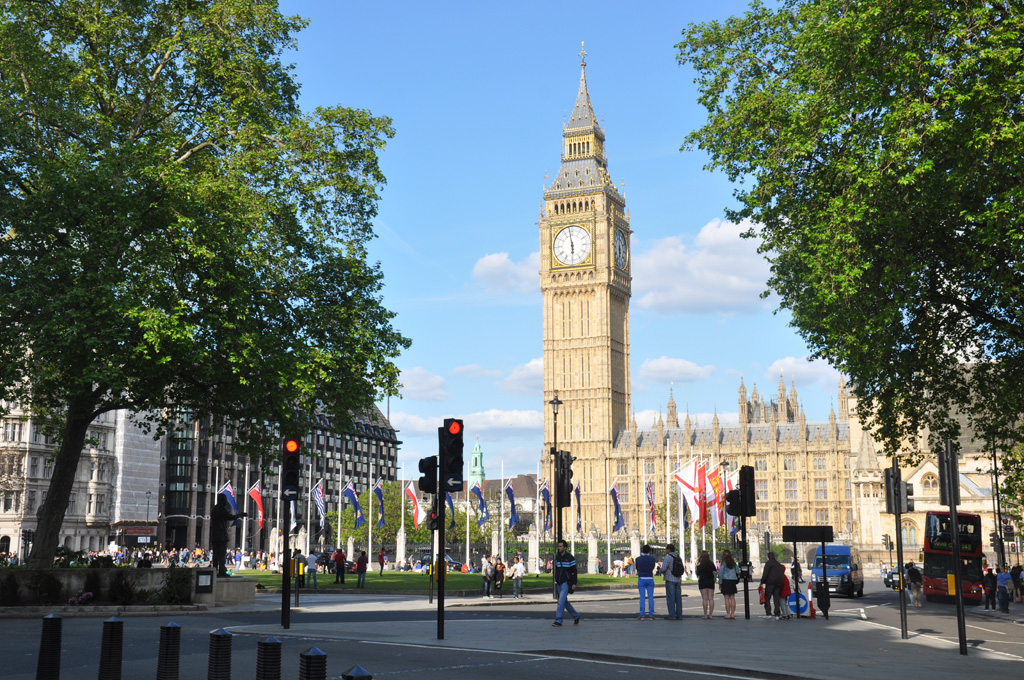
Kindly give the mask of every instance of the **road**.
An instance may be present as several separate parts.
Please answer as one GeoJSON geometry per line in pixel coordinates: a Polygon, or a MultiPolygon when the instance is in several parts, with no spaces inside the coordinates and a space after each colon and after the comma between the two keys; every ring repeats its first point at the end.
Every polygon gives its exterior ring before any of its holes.
{"type": "MultiPolygon", "coordinates": [[[[719,597],[714,621],[700,619],[700,598],[695,588],[684,588],[684,621],[636,621],[637,600],[632,591],[582,593],[576,603],[584,618],[579,626],[550,627],[554,607],[549,595],[534,594],[525,602],[452,597],[445,613],[445,640],[437,640],[436,609],[423,598],[376,594],[302,595],[302,607],[292,612],[290,629],[280,628],[279,596],[259,596],[255,607],[172,618],[182,627],[181,678],[199,680],[207,670],[210,632],[223,628],[232,631],[232,678],[255,678],[257,642],[273,635],[282,641],[282,678],[297,678],[300,653],[314,646],[328,655],[328,677],[336,678],[356,663],[378,677],[520,679],[524,676],[590,680],[643,672],[670,673],[675,677],[772,677],[861,678],[868,674],[939,678],[1018,671],[1024,650],[1024,628],[1009,617],[968,608],[967,621],[970,649],[968,657],[959,656],[954,606],[929,603],[909,612],[910,640],[901,640],[897,595],[876,582],[866,584],[863,599],[834,598],[829,621],[764,621],[752,590],[751,620],[724,621],[719,597]]],[[[0,679],[9,680],[35,679],[41,624],[40,620],[0,620],[0,679]]],[[[97,677],[102,618],[64,618],[61,678],[93,678],[97,677]]],[[[125,617],[123,678],[155,677],[160,629],[172,616],[125,617]]],[[[664,614],[664,599],[657,598],[658,614],[664,614]]],[[[738,614],[743,616],[742,594],[738,614]]],[[[1017,604],[1017,619],[1024,610],[1017,604]]]]}

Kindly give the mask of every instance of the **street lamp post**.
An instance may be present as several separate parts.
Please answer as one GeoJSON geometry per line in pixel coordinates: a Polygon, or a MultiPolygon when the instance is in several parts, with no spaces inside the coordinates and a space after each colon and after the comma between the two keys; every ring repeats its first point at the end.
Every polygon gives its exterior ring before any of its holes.
{"type": "MultiPolygon", "coordinates": [[[[556,392],[553,399],[548,403],[551,405],[554,418],[553,421],[553,437],[552,458],[553,470],[557,469],[557,419],[559,408],[562,403],[556,392]]],[[[554,488],[554,506],[553,511],[555,515],[555,542],[561,540],[561,509],[559,505],[559,486],[558,481],[553,474],[554,488]]],[[[557,601],[558,595],[558,589],[553,576],[552,580],[553,586],[553,596],[557,601]]]]}
{"type": "Polygon", "coordinates": [[[147,525],[150,521],[150,502],[152,493],[151,489],[146,491],[147,505],[147,525]]]}

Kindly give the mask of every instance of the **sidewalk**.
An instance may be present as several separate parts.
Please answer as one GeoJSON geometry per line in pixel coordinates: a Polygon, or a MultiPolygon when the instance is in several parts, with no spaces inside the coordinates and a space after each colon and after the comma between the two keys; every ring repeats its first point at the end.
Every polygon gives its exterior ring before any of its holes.
{"type": "MultiPolygon", "coordinates": [[[[561,629],[551,628],[549,618],[486,617],[488,607],[537,605],[555,609],[550,596],[533,595],[524,600],[446,597],[445,609],[478,609],[477,617],[445,618],[445,640],[436,639],[436,628],[420,620],[346,624],[343,616],[327,631],[322,624],[295,623],[286,631],[278,625],[240,626],[230,628],[233,633],[367,641],[400,645],[408,644],[629,662],[653,666],[709,672],[740,671],[752,677],[792,677],[853,680],[882,676],[936,680],[955,680],[1000,673],[1020,673],[1020,658],[971,647],[968,656],[960,656],[957,643],[913,631],[909,640],[902,641],[899,630],[873,622],[865,608],[832,609],[830,619],[763,620],[761,607],[752,601],[750,620],[744,620],[741,594],[736,621],[717,618],[707,621],[692,615],[694,602],[700,604],[694,588],[683,602],[691,613],[681,621],[638,621],[631,617],[600,612],[602,602],[638,598],[634,592],[583,591],[571,598],[583,618],[576,627],[569,618],[561,629]]],[[[297,612],[410,611],[436,610],[436,602],[404,596],[349,596],[302,594],[297,612]]],[[[259,596],[253,610],[275,610],[281,601],[259,596]]],[[[656,602],[663,607],[663,594],[656,602]]]]}

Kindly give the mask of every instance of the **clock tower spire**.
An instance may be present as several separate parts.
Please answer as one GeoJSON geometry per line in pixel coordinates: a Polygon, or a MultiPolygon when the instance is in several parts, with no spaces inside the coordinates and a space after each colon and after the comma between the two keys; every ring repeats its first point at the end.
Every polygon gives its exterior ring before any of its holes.
{"type": "Polygon", "coordinates": [[[604,493],[605,464],[619,432],[625,429],[630,410],[629,301],[631,294],[630,249],[631,230],[624,199],[609,176],[605,146],[605,134],[593,110],[586,77],[586,52],[581,48],[581,70],[579,88],[572,113],[563,128],[560,169],[545,188],[540,223],[540,285],[543,301],[543,343],[545,438],[544,468],[553,473],[553,464],[547,451],[555,442],[555,417],[547,403],[557,395],[561,402],[557,424],[558,448],[571,451],[576,458],[574,479],[582,481],[583,524],[603,523],[604,493]]]}

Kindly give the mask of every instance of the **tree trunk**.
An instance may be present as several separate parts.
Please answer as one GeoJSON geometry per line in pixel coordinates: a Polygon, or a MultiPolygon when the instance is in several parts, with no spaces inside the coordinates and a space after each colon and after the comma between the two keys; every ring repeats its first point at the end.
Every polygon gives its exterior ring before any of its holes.
{"type": "Polygon", "coordinates": [[[91,408],[92,394],[77,400],[79,408],[69,408],[62,433],[61,444],[54,461],[53,471],[45,500],[38,510],[38,522],[31,553],[26,563],[30,569],[52,568],[56,549],[60,543],[60,533],[72,491],[88,428],[95,416],[91,408]]]}

